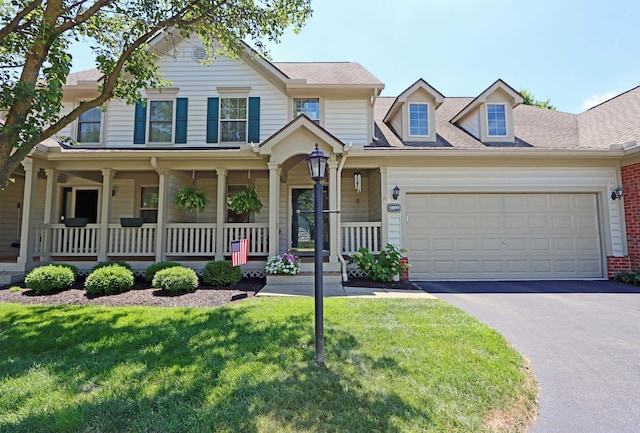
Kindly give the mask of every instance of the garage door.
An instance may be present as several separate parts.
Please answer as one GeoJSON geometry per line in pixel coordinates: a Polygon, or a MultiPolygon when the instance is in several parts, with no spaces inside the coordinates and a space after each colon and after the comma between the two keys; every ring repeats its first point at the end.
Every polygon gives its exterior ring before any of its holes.
{"type": "Polygon", "coordinates": [[[411,266],[411,279],[445,280],[466,279],[484,279],[489,280],[601,278],[603,274],[601,247],[595,194],[407,194],[406,243],[411,266]]]}

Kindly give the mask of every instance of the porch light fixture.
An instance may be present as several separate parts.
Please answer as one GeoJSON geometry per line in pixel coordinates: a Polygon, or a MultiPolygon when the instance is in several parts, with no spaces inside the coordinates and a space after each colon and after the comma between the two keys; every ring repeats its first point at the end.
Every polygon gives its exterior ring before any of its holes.
{"type": "Polygon", "coordinates": [[[362,174],[359,172],[355,172],[354,175],[354,180],[355,188],[358,193],[360,193],[362,188],[362,174]]]}
{"type": "Polygon", "coordinates": [[[622,186],[618,186],[611,194],[610,196],[612,200],[621,199],[622,199],[624,191],[624,190],[622,186]]]}
{"type": "Polygon", "coordinates": [[[393,189],[393,191],[392,196],[394,200],[397,200],[400,194],[400,189],[397,184],[393,189]]]}
{"type": "Polygon", "coordinates": [[[315,347],[316,361],[320,364],[324,364],[323,301],[323,219],[322,196],[322,186],[320,182],[325,177],[326,165],[328,158],[318,147],[316,142],[315,147],[307,159],[311,179],[315,181],[314,190],[314,230],[315,288],[314,292],[315,304],[315,347]]]}

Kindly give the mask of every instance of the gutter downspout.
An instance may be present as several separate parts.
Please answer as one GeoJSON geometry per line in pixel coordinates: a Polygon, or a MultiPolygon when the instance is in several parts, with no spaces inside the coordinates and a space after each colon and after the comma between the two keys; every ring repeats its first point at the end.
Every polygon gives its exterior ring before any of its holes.
{"type": "MultiPolygon", "coordinates": [[[[347,158],[348,154],[352,147],[352,143],[349,143],[349,145],[345,146],[345,151],[340,161],[337,171],[337,195],[338,207],[341,208],[341,195],[342,171],[347,158]]],[[[347,263],[339,250],[338,255],[339,260],[341,264],[342,274],[342,279],[344,283],[348,280],[347,269],[347,263]]],[[[339,211],[337,214],[338,243],[338,247],[341,251],[342,246],[341,229],[341,214],[339,211]]]]}

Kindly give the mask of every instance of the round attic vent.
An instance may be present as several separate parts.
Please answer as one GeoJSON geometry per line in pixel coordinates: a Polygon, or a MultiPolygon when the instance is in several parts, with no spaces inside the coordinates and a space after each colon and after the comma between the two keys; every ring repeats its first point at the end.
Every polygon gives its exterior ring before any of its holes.
{"type": "Polygon", "coordinates": [[[200,61],[206,58],[206,53],[205,49],[201,47],[194,48],[192,55],[195,60],[200,61]]]}

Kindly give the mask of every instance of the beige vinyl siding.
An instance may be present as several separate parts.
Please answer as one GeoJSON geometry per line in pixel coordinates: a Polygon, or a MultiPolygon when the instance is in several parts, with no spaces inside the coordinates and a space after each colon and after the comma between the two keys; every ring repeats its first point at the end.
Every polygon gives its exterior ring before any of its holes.
{"type": "Polygon", "coordinates": [[[19,254],[19,248],[11,247],[12,243],[20,239],[20,232],[22,225],[21,216],[22,218],[24,179],[22,176],[15,176],[15,183],[9,183],[6,188],[2,193],[1,203],[2,211],[0,214],[0,257],[17,257],[19,254]]]}
{"type": "Polygon", "coordinates": [[[168,189],[167,200],[167,223],[174,223],[182,222],[187,223],[192,223],[196,222],[196,215],[183,209],[178,209],[173,203],[173,198],[177,192],[181,187],[191,185],[192,182],[190,178],[179,173],[180,178],[176,177],[176,172],[173,172],[173,175],[169,176],[167,184],[168,189]]]}
{"type": "MultiPolygon", "coordinates": [[[[70,137],[74,139],[76,138],[76,134],[74,130],[77,124],[76,122],[72,122],[60,130],[57,134],[57,136],[62,137],[70,137]]],[[[71,112],[75,105],[71,102],[63,102],[61,108],[59,117],[61,118],[65,116],[71,112]]]]}
{"type": "Polygon", "coordinates": [[[343,170],[342,190],[341,193],[342,197],[342,201],[340,206],[342,222],[364,222],[368,221],[369,209],[369,181],[366,172],[361,170],[362,178],[362,188],[360,194],[355,190],[354,177],[355,170],[343,170]]]}
{"type": "Polygon", "coordinates": [[[477,139],[480,139],[480,112],[477,110],[459,122],[460,127],[477,139]]]}
{"type": "Polygon", "coordinates": [[[368,140],[369,124],[367,115],[369,108],[367,100],[335,100],[327,99],[325,102],[325,128],[332,134],[346,144],[350,143],[366,145],[368,140]]]}
{"type": "Polygon", "coordinates": [[[379,170],[370,170],[368,177],[368,191],[369,207],[368,205],[369,212],[368,221],[375,222],[381,221],[382,203],[381,194],[381,179],[379,170]]]}
{"type": "MultiPolygon", "coordinates": [[[[218,182],[217,178],[198,179],[196,184],[204,190],[208,195],[209,204],[203,212],[196,212],[196,223],[215,223],[217,214],[217,186],[218,182]]],[[[171,200],[169,206],[175,206],[171,200]]]]}
{"type": "Polygon", "coordinates": [[[111,208],[110,223],[115,224],[120,222],[120,218],[127,217],[138,217],[139,215],[138,208],[136,204],[136,198],[138,195],[136,191],[136,183],[134,179],[114,179],[113,187],[117,194],[111,197],[111,208]]]}
{"type": "Polygon", "coordinates": [[[109,109],[109,116],[106,118],[104,135],[105,139],[105,146],[110,147],[133,147],[134,117],[134,106],[126,104],[124,101],[115,99],[110,102],[109,109]]]}
{"type": "MultiPolygon", "coordinates": [[[[31,198],[32,216],[34,225],[40,225],[44,220],[45,205],[46,187],[46,182],[47,182],[45,178],[38,178],[35,185],[35,195],[31,198]]],[[[54,216],[53,218],[54,222],[57,222],[54,216]]]]}
{"type": "Polygon", "coordinates": [[[254,223],[263,223],[268,224],[269,220],[269,181],[268,173],[267,171],[254,174],[252,171],[252,177],[254,177],[254,185],[258,193],[260,199],[263,205],[263,207],[260,213],[254,215],[254,223]]]}
{"type": "MultiPolygon", "coordinates": [[[[618,183],[615,168],[601,167],[431,167],[427,170],[423,168],[396,167],[388,169],[387,188],[389,192],[397,183],[404,193],[434,193],[438,192],[459,193],[481,192],[486,193],[517,193],[591,192],[597,195],[597,203],[601,220],[601,234],[603,238],[602,244],[606,255],[624,256],[622,227],[623,223],[617,201],[609,200],[608,196],[618,183]]],[[[402,213],[388,213],[388,223],[389,241],[397,246],[404,247],[406,233],[402,233],[401,228],[406,217],[404,209],[402,213]]]]}
{"type": "Polygon", "coordinates": [[[395,115],[391,121],[391,125],[394,131],[401,137],[402,137],[403,133],[403,125],[402,121],[401,110],[399,110],[395,115]]]}

